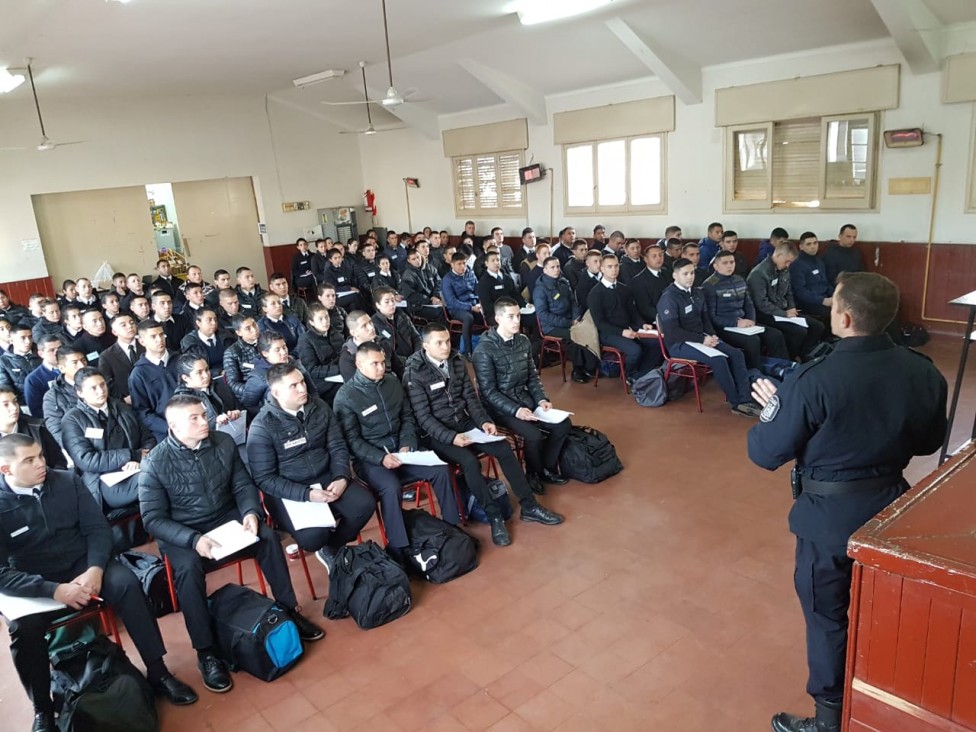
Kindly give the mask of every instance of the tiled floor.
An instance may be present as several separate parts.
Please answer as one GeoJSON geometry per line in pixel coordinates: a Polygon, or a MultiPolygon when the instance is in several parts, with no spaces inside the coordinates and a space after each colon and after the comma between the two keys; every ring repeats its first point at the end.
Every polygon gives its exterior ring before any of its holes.
{"type": "MultiPolygon", "coordinates": [[[[576,411],[575,422],[603,429],[613,440],[626,467],[621,475],[595,487],[577,483],[550,490],[545,502],[568,517],[563,527],[511,524],[515,544],[502,550],[493,546],[483,525],[471,529],[484,542],[481,566],[473,573],[443,587],[413,583],[415,608],[402,619],[376,630],[361,631],[350,621],[323,621],[328,633],[289,674],[270,685],[237,673],[233,692],[219,696],[202,691],[198,704],[181,709],[160,704],[164,730],[309,731],[445,732],[452,730],[661,731],[766,730],[771,713],[783,709],[806,711],[802,620],[792,590],[792,542],[784,520],[790,505],[787,468],[770,474],[749,464],[743,437],[753,421],[727,412],[714,382],[705,388],[705,414],[697,413],[692,395],[663,409],[643,409],[623,394],[618,381],[606,380],[598,387],[562,383],[554,368],[544,376],[555,405],[576,411]]],[[[195,661],[179,615],[161,620],[171,669],[200,690],[195,661]]],[[[0,707],[11,729],[27,729],[31,715],[6,653],[0,653],[0,707]]],[[[959,341],[939,339],[927,349],[952,379],[959,341]]],[[[972,369],[954,445],[972,424],[976,376],[972,369]]],[[[320,619],[323,601],[311,602],[299,565],[292,566],[295,585],[310,615],[320,619]]],[[[909,470],[914,481],[935,467],[935,457],[917,460],[909,470]]],[[[324,591],[326,580],[320,565],[312,563],[313,578],[324,591]]],[[[212,577],[212,588],[232,579],[229,573],[212,577]]]]}

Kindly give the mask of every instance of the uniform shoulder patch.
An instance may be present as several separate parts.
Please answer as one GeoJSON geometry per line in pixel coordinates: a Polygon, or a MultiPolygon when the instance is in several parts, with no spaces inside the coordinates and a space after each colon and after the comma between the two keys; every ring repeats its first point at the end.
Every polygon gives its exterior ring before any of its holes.
{"type": "Polygon", "coordinates": [[[760,416],[760,421],[767,423],[772,421],[777,415],[780,409],[781,405],[779,396],[774,394],[775,395],[771,396],[762,410],[760,416]]]}

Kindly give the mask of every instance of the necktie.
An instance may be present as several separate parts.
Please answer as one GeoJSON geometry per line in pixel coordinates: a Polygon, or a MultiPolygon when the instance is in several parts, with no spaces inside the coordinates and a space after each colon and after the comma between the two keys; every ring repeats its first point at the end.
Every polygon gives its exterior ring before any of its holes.
{"type": "Polygon", "coordinates": [[[304,425],[305,423],[305,415],[303,411],[299,411],[296,413],[296,417],[300,423],[300,424],[304,425]]]}
{"type": "Polygon", "coordinates": [[[215,338],[212,337],[207,340],[207,345],[211,348],[215,348],[215,338]]]}
{"type": "Polygon", "coordinates": [[[136,358],[136,350],[134,344],[129,344],[128,349],[128,357],[131,363],[135,364],[136,358]]]}
{"type": "Polygon", "coordinates": [[[439,366],[440,369],[445,379],[449,379],[449,373],[446,362],[442,362],[439,366]]]}

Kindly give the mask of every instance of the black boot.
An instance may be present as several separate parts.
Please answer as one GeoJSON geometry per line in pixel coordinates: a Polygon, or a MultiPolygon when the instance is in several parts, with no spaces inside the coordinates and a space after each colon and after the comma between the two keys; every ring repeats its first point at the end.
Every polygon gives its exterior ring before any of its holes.
{"type": "Polygon", "coordinates": [[[503,547],[511,545],[511,540],[504,519],[500,516],[490,518],[491,536],[492,540],[495,545],[503,547]]]}
{"type": "Polygon", "coordinates": [[[31,732],[56,732],[57,728],[55,722],[54,713],[47,711],[37,711],[35,714],[31,732]]]}
{"type": "Polygon", "coordinates": [[[802,718],[784,712],[775,715],[772,719],[771,724],[773,732],[840,732],[842,707],[842,702],[816,701],[816,717],[802,718]]]}

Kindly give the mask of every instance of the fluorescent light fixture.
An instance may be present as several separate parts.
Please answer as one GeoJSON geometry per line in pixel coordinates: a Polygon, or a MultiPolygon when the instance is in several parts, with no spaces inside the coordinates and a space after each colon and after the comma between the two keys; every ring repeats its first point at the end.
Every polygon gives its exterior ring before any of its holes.
{"type": "Polygon", "coordinates": [[[341,69],[330,69],[325,71],[295,79],[293,81],[294,86],[300,88],[333,79],[340,78],[345,75],[345,70],[341,69]]]}
{"type": "Polygon", "coordinates": [[[0,68],[0,93],[7,93],[13,90],[25,82],[25,75],[18,73],[12,73],[5,68],[0,68]]]}
{"type": "Polygon", "coordinates": [[[517,11],[521,24],[530,25],[568,18],[590,12],[610,4],[614,0],[557,0],[520,0],[517,11]]]}

